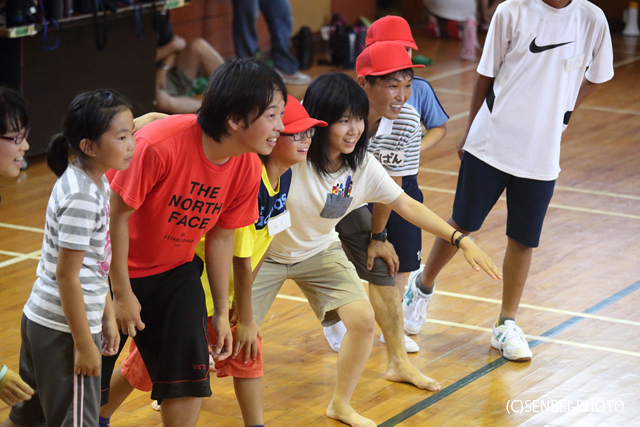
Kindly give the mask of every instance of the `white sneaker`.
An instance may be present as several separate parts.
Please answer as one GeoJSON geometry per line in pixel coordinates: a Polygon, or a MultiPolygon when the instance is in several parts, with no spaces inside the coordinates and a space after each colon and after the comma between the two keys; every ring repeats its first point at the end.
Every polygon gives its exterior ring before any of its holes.
{"type": "Polygon", "coordinates": [[[292,74],[287,74],[277,69],[276,70],[282,78],[285,84],[294,85],[306,85],[310,83],[312,79],[309,75],[302,73],[299,70],[292,74]]]}
{"type": "Polygon", "coordinates": [[[495,323],[493,327],[493,331],[491,339],[491,345],[502,352],[503,357],[509,360],[514,361],[523,362],[531,360],[532,354],[523,332],[513,320],[506,320],[504,324],[499,326],[495,323]]]}
{"type": "Polygon", "coordinates": [[[409,274],[407,290],[403,298],[402,304],[404,321],[404,329],[407,334],[417,334],[427,319],[427,308],[433,294],[425,294],[419,290],[415,284],[416,278],[420,276],[425,266],[421,265],[419,269],[409,274]]]}
{"type": "Polygon", "coordinates": [[[328,327],[324,327],[323,330],[325,336],[331,348],[335,352],[339,352],[340,346],[346,332],[346,328],[342,321],[328,327]]]}
{"type": "MultiPolygon", "coordinates": [[[[419,345],[408,336],[404,335],[405,348],[407,353],[417,353],[419,350],[419,345]]],[[[381,334],[380,338],[380,342],[384,344],[385,344],[384,334],[381,334]]]]}

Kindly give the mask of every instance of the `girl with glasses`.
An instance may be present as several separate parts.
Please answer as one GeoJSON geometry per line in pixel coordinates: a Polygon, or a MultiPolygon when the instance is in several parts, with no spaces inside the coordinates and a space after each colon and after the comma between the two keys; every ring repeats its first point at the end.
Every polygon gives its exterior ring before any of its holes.
{"type": "Polygon", "coordinates": [[[29,145],[27,141],[29,120],[26,103],[19,93],[9,88],[0,87],[0,175],[12,177],[17,177],[23,164],[25,152],[29,149],[29,145]]]}
{"type": "MultiPolygon", "coordinates": [[[[16,177],[19,173],[25,153],[29,147],[27,140],[29,120],[26,102],[17,91],[0,86],[0,176],[16,177]]],[[[4,365],[0,366],[0,398],[8,405],[12,406],[23,401],[30,399],[33,394],[32,388],[22,380],[18,374],[4,365]]]]}

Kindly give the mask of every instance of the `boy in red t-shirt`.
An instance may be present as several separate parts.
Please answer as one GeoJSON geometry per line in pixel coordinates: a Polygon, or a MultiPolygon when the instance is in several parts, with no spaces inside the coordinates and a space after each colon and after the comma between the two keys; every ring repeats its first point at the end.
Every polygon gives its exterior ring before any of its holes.
{"type": "MultiPolygon", "coordinates": [[[[284,130],[278,139],[276,146],[269,156],[263,156],[262,181],[258,199],[260,214],[258,222],[237,230],[234,235],[233,281],[229,285],[249,292],[251,286],[244,286],[243,282],[252,283],[265,257],[274,235],[286,228],[289,214],[286,208],[286,202],[291,182],[291,166],[306,160],[307,151],[311,142],[311,137],[315,132],[314,126],[327,126],[326,122],[310,118],[304,107],[296,99],[289,95],[283,118],[284,130]]],[[[256,427],[264,425],[262,386],[263,367],[260,339],[255,347],[242,346],[243,341],[242,337],[236,339],[237,329],[234,329],[234,355],[224,360],[218,360],[215,365],[218,377],[232,376],[234,380],[234,388],[242,413],[244,425],[256,427]]],[[[101,418],[106,426],[107,421],[119,406],[135,388],[142,391],[150,392],[153,386],[134,342],[130,347],[130,353],[115,372],[111,382],[111,399],[108,405],[101,407],[101,418]]],[[[215,343],[218,339],[211,333],[210,342],[215,343]]],[[[202,277],[203,284],[208,282],[205,272],[202,277]]],[[[160,406],[152,403],[154,410],[160,410],[160,406]]],[[[202,256],[200,245],[196,251],[198,255],[202,256]]]]}
{"type": "MultiPolygon", "coordinates": [[[[127,173],[117,172],[111,177],[111,233],[113,256],[110,276],[117,321],[122,332],[134,338],[153,383],[152,399],[162,400],[164,425],[195,426],[203,397],[210,396],[206,306],[200,279],[203,263],[195,254],[195,246],[205,235],[205,257],[215,310],[212,322],[218,341],[213,350],[220,361],[232,353],[232,339],[229,325],[228,286],[233,250],[234,230],[251,224],[258,218],[257,197],[261,176],[261,161],[254,153],[269,155],[283,127],[282,120],[287,88],[273,69],[256,60],[239,60],[222,65],[211,77],[203,97],[203,104],[197,115],[172,116],[147,125],[136,134],[138,148],[127,173]]],[[[237,298],[238,322],[251,331],[257,341],[258,328],[253,319],[250,300],[237,298]]],[[[114,357],[103,360],[103,384],[108,384],[115,361],[114,357]]]]}

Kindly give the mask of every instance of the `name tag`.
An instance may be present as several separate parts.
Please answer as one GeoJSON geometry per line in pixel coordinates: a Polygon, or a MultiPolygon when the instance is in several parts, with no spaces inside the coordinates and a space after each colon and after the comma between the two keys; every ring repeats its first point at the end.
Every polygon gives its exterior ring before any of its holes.
{"type": "Polygon", "coordinates": [[[404,162],[405,153],[403,151],[387,150],[380,150],[380,163],[385,166],[403,166],[404,162]]]}
{"type": "Polygon", "coordinates": [[[585,57],[584,53],[581,54],[567,59],[565,63],[565,72],[570,72],[581,68],[585,57]]]}
{"type": "Polygon", "coordinates": [[[290,213],[287,209],[284,213],[274,218],[270,219],[267,225],[269,234],[269,236],[273,236],[286,229],[290,227],[291,223],[290,213]]]}

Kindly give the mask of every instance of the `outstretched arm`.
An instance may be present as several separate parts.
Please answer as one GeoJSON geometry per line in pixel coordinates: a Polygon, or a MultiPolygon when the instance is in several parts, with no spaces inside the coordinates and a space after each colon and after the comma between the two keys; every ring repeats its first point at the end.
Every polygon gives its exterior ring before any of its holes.
{"type": "Polygon", "coordinates": [[[138,117],[134,119],[134,133],[141,129],[148,124],[152,122],[163,118],[168,117],[168,114],[156,112],[151,112],[138,117]]]}
{"type": "MultiPolygon", "coordinates": [[[[388,205],[406,220],[426,231],[436,236],[448,241],[456,230],[424,205],[416,201],[404,193],[388,205]]],[[[465,237],[460,240],[459,247],[463,250],[466,261],[477,271],[484,270],[491,278],[498,279],[502,277],[500,272],[493,261],[469,238],[465,237]]]]}

